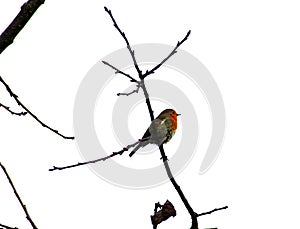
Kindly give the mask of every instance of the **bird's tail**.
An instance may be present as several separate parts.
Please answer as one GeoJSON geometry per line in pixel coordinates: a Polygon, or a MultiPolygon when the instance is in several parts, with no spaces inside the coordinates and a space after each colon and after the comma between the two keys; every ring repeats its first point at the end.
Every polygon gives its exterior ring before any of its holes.
{"type": "Polygon", "coordinates": [[[140,142],[132,151],[129,155],[131,157],[135,154],[138,149],[143,147],[149,143],[147,142],[140,142]]]}

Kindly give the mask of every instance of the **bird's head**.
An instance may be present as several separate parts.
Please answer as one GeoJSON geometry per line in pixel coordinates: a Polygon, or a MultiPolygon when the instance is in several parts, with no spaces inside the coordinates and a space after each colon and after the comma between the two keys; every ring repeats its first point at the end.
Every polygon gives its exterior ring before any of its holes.
{"type": "Polygon", "coordinates": [[[174,110],[172,109],[165,109],[165,110],[161,112],[157,118],[162,119],[167,118],[165,117],[170,117],[170,115],[173,119],[177,120],[177,116],[181,115],[179,114],[174,110]]]}

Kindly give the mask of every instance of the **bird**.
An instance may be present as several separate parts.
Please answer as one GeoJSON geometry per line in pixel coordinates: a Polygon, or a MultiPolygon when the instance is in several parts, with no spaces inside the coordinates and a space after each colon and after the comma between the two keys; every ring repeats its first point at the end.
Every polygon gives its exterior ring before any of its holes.
{"type": "Polygon", "coordinates": [[[165,109],[152,121],[149,127],[146,131],[143,136],[139,141],[138,145],[133,149],[129,155],[131,157],[135,154],[137,150],[149,144],[155,144],[159,146],[168,142],[169,142],[174,135],[176,131],[177,127],[177,116],[182,115],[177,113],[175,110],[171,109],[165,109]]]}

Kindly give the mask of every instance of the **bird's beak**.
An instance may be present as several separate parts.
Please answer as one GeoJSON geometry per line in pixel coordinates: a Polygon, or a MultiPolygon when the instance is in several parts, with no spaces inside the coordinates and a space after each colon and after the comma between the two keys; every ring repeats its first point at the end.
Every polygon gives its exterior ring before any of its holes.
{"type": "Polygon", "coordinates": [[[180,116],[182,114],[177,114],[177,116],[180,116]]]}

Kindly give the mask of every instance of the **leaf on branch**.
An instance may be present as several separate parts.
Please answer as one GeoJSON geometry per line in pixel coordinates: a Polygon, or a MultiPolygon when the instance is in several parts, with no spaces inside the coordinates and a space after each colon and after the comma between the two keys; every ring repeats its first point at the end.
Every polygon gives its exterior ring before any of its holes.
{"type": "Polygon", "coordinates": [[[155,204],[154,214],[155,215],[151,216],[152,226],[153,224],[153,229],[156,229],[158,225],[162,222],[167,220],[168,219],[172,216],[175,217],[176,215],[176,211],[172,203],[168,200],[167,200],[164,205],[160,205],[160,203],[159,202],[155,204]],[[160,208],[160,209],[158,212],[157,209],[160,208]]]}

